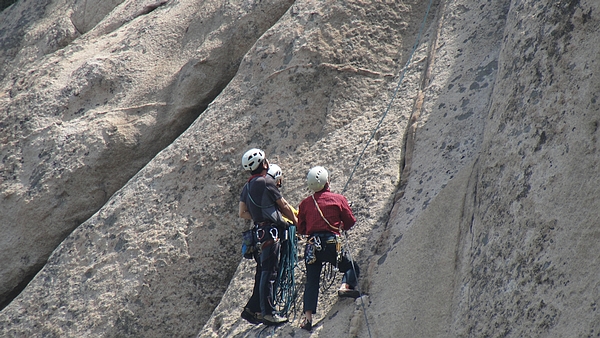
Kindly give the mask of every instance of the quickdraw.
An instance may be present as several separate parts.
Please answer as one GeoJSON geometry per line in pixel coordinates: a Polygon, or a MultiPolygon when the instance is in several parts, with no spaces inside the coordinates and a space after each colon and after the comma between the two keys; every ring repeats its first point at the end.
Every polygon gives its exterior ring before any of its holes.
{"type": "Polygon", "coordinates": [[[257,234],[258,242],[260,243],[264,243],[264,242],[272,239],[274,241],[278,241],[279,239],[279,233],[277,228],[273,226],[268,230],[268,232],[263,228],[262,227],[257,230],[257,234]],[[265,235],[268,233],[271,237],[271,239],[265,239],[265,235]]]}
{"type": "Polygon", "coordinates": [[[320,237],[316,236],[312,236],[306,241],[310,244],[314,245],[314,246],[317,251],[321,251],[322,249],[321,241],[320,237]]]}

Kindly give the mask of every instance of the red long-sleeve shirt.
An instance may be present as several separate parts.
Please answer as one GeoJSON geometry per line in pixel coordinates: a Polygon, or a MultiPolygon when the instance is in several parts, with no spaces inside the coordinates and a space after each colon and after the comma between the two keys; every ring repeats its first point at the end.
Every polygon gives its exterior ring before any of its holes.
{"type": "MultiPolygon", "coordinates": [[[[313,194],[324,216],[335,229],[348,230],[355,224],[356,220],[350,208],[346,198],[342,195],[330,192],[329,187],[319,192],[313,194]]],[[[330,232],[339,234],[339,232],[328,225],[321,216],[313,200],[311,195],[302,201],[299,206],[297,233],[305,235],[310,235],[316,232],[330,232]]]]}

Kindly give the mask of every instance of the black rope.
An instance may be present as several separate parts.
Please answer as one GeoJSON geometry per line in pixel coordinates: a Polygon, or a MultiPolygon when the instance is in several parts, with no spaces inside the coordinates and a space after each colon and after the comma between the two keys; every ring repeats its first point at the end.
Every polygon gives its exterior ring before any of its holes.
{"type": "Polygon", "coordinates": [[[329,290],[334,283],[336,279],[336,272],[332,264],[326,262],[321,264],[323,264],[321,275],[320,282],[321,293],[324,294],[329,290]]]}
{"type": "Polygon", "coordinates": [[[267,335],[264,336],[267,337],[268,335],[268,329],[272,328],[272,334],[270,335],[274,335],[275,327],[276,326],[265,326],[265,327],[261,329],[258,333],[256,337],[259,338],[260,338],[263,333],[266,332],[267,332],[267,335]]]}

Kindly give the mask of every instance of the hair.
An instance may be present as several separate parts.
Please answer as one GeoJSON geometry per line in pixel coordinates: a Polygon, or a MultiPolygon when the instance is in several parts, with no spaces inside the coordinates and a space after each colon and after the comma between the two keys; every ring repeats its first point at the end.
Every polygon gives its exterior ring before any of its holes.
{"type": "Polygon", "coordinates": [[[255,170],[251,171],[251,175],[261,174],[264,169],[265,171],[264,164],[264,163],[266,159],[263,159],[259,164],[259,165],[255,170]]]}

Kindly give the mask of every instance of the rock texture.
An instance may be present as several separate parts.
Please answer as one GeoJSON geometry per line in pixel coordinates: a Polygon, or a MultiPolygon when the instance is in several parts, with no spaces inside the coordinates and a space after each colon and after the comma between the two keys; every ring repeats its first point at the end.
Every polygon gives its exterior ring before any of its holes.
{"type": "Polygon", "coordinates": [[[191,124],[235,74],[242,57],[257,39],[290,5],[283,1],[250,3],[241,1],[220,5],[215,3],[151,1],[22,1],[2,12],[2,29],[0,61],[7,66],[0,71],[2,81],[0,150],[2,163],[0,217],[3,234],[0,238],[0,305],[22,287],[45,263],[49,255],[66,236],[95,212],[140,169],[191,124]]]}
{"type": "MultiPolygon", "coordinates": [[[[373,304],[370,310],[375,322],[388,324],[384,336],[396,331],[399,336],[476,337],[487,336],[534,337],[589,336],[598,334],[596,279],[592,277],[600,262],[596,254],[588,250],[597,247],[594,220],[598,209],[593,196],[597,194],[596,141],[597,100],[594,57],[598,52],[592,32],[599,32],[598,4],[584,1],[562,2],[507,1],[474,5],[466,2],[447,5],[443,19],[439,62],[448,58],[460,61],[485,53],[490,55],[469,64],[471,78],[464,82],[466,74],[451,72],[435,89],[435,79],[424,102],[430,102],[431,115],[417,131],[415,154],[439,153],[429,157],[416,155],[403,198],[396,204],[389,223],[391,246],[378,262],[371,296],[373,304]],[[447,100],[436,101],[452,93],[458,85],[466,110],[460,108],[452,121],[452,109],[440,111],[434,107],[447,106],[447,100]],[[454,125],[460,126],[461,113],[478,123],[465,128],[480,127],[441,138],[454,125]],[[404,304],[399,314],[383,311],[398,303],[404,304]],[[482,77],[477,74],[487,68],[492,71],[482,77]]],[[[447,60],[446,66],[461,64],[447,60]]],[[[443,69],[432,74],[445,74],[443,69]]]]}
{"type": "Polygon", "coordinates": [[[367,295],[355,301],[336,299],[333,290],[321,295],[313,337],[470,337],[491,336],[532,337],[593,336],[598,334],[597,249],[598,138],[597,60],[600,4],[590,1],[360,1],[217,1],[126,1],[20,1],[1,13],[0,36],[2,62],[0,104],[1,202],[0,206],[2,295],[7,300],[43,266],[22,292],[0,312],[0,334],[13,337],[58,336],[211,337],[310,336],[296,327],[300,318],[274,330],[251,326],[238,317],[252,286],[253,265],[239,257],[239,233],[248,225],[237,217],[237,197],[248,175],[240,169],[240,155],[250,147],[261,147],[285,172],[284,196],[295,205],[308,195],[303,181],[309,167],[320,164],[332,171],[332,190],[346,194],[359,221],[346,244],[362,269],[360,289],[367,295]]]}

